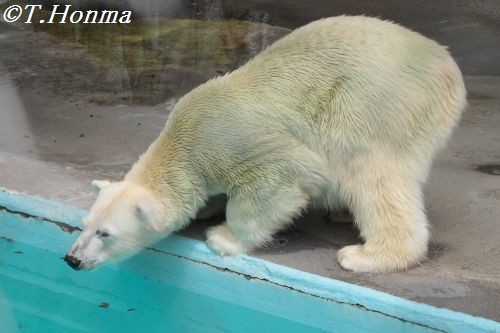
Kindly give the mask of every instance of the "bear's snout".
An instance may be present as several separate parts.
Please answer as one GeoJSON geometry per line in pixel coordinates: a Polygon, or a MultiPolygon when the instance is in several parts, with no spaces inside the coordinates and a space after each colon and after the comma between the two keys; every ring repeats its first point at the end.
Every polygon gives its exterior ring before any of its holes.
{"type": "Polygon", "coordinates": [[[64,258],[64,259],[70,267],[76,270],[79,270],[81,267],[81,260],[80,260],[75,257],[70,255],[66,255],[64,258]]]}

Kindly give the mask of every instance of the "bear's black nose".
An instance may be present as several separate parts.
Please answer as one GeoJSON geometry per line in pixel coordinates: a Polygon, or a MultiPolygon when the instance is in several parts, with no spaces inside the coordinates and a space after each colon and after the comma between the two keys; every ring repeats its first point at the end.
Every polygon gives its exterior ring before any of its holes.
{"type": "Polygon", "coordinates": [[[78,259],[73,256],[67,255],[64,258],[64,259],[68,264],[70,267],[76,270],[80,269],[81,260],[78,259]]]}

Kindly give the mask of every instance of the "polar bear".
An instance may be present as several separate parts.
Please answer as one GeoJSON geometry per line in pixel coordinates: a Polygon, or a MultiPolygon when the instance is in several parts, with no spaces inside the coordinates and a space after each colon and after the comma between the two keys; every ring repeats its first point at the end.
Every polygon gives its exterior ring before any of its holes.
{"type": "Polygon", "coordinates": [[[209,81],[194,89],[178,101],[161,133],[120,182],[94,181],[93,186],[100,191],[97,200],[84,220],[85,228],[65,258],[72,268],[90,269],[107,260],[123,258],[187,225],[210,197],[222,193],[228,196],[225,223],[207,230],[207,246],[222,256],[248,252],[269,242],[275,232],[286,227],[310,203],[330,209],[346,207],[351,211],[364,243],[344,247],[337,252],[337,260],[344,269],[360,272],[378,272],[402,270],[418,263],[426,256],[429,234],[422,196],[422,187],[427,178],[433,157],[448,139],[466,105],[466,92],[460,70],[445,48],[417,33],[390,22],[362,16],[341,16],[316,21],[298,29],[273,44],[237,70],[209,81]]]}

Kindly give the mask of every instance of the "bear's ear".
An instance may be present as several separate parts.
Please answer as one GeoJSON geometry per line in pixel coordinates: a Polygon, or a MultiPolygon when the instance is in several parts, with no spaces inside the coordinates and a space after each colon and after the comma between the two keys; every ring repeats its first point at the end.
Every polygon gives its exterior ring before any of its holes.
{"type": "Polygon", "coordinates": [[[105,187],[109,185],[110,183],[110,181],[106,180],[93,180],[91,183],[92,190],[96,192],[97,193],[105,187]]]}
{"type": "Polygon", "coordinates": [[[157,231],[161,231],[162,226],[159,222],[157,218],[155,218],[155,213],[154,208],[151,203],[150,203],[146,201],[141,201],[135,204],[135,214],[140,221],[147,224],[149,226],[153,229],[157,231]]]}

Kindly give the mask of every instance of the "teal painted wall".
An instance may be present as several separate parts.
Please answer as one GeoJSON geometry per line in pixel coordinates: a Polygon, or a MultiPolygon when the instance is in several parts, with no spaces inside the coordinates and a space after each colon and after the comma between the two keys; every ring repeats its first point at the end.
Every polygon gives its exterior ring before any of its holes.
{"type": "Polygon", "coordinates": [[[231,258],[221,258],[214,255],[200,242],[175,236],[161,242],[120,264],[108,265],[95,271],[79,272],[72,270],[60,259],[77,236],[82,211],[55,203],[6,191],[0,191],[0,314],[1,332],[231,332],[467,332],[500,332],[500,325],[492,321],[409,301],[365,288],[305,273],[246,256],[231,258]],[[28,213],[23,215],[13,211],[28,213]]]}

